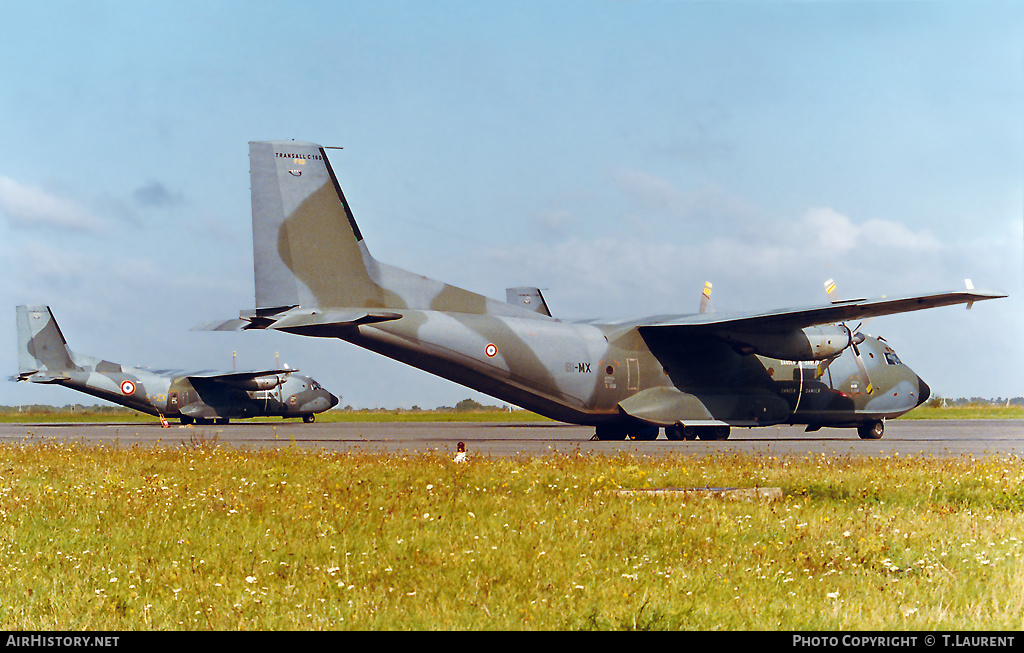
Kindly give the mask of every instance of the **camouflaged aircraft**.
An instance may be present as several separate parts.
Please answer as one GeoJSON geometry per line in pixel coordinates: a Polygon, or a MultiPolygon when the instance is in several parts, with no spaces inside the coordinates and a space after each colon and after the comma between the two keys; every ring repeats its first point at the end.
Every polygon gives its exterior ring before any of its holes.
{"type": "Polygon", "coordinates": [[[824,306],[731,314],[710,309],[710,283],[698,313],[616,321],[556,319],[537,288],[509,288],[502,302],[382,263],[371,256],[326,153],[320,145],[292,141],[250,142],[250,160],[256,307],[234,319],[195,327],[208,330],[269,329],[312,337],[339,338],[558,421],[594,426],[596,439],[655,439],[663,427],[670,440],[725,439],[732,428],[801,423],[811,432],[825,426],[857,428],[861,438],[880,438],[884,419],[905,413],[927,400],[930,387],[902,362],[889,344],[845,323],[884,315],[996,298],[1004,295],[964,290],[889,299],[832,301],[824,306]]]}
{"type": "Polygon", "coordinates": [[[261,416],[300,417],[306,422],[314,422],[315,414],[329,409],[338,403],[338,399],[310,378],[296,374],[292,368],[225,372],[204,371],[190,372],[133,368],[72,352],[48,306],[17,306],[16,311],[20,374],[10,380],[62,385],[160,418],[177,418],[184,424],[228,423],[229,419],[261,416]]]}

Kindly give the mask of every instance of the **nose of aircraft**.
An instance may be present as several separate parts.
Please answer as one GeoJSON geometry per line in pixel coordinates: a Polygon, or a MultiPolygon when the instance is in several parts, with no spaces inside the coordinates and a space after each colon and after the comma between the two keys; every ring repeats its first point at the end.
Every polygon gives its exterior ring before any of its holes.
{"type": "Polygon", "coordinates": [[[917,403],[917,406],[920,406],[928,400],[930,396],[930,388],[925,382],[925,381],[918,376],[917,379],[919,386],[919,395],[917,403]]]}
{"type": "Polygon", "coordinates": [[[339,398],[331,393],[328,392],[327,394],[329,398],[329,405],[328,409],[335,407],[339,402],[339,398]]]}

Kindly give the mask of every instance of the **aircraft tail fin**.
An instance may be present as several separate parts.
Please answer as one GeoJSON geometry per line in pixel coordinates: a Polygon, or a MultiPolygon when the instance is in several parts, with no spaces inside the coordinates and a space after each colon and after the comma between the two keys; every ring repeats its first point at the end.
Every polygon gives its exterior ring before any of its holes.
{"type": "MultiPolygon", "coordinates": [[[[260,316],[272,316],[294,307],[311,308],[418,309],[473,313],[528,314],[532,312],[378,262],[370,255],[324,148],[316,144],[293,141],[250,142],[250,159],[256,310],[260,316]]],[[[262,324],[248,328],[266,328],[262,324]]]]}
{"type": "Polygon", "coordinates": [[[370,257],[362,243],[362,238],[322,147],[314,144],[294,141],[250,142],[250,163],[256,302],[256,308],[280,308],[296,306],[365,306],[382,304],[383,289],[370,277],[368,266],[370,257]]]}
{"type": "Polygon", "coordinates": [[[522,306],[537,313],[550,317],[551,315],[550,311],[540,289],[533,287],[515,287],[506,289],[506,301],[511,304],[522,306]]]}
{"type": "Polygon", "coordinates": [[[38,372],[61,372],[81,369],[75,363],[62,333],[48,306],[37,305],[29,306],[16,306],[19,370],[22,374],[38,372]]]}

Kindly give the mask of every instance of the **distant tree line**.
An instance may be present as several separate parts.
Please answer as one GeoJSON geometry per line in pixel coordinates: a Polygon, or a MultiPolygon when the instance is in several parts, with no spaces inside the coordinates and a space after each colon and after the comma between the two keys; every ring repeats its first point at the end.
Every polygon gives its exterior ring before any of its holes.
{"type": "Polygon", "coordinates": [[[925,405],[933,408],[948,407],[993,406],[1024,406],[1024,397],[1003,398],[1001,397],[993,398],[972,397],[970,398],[962,397],[955,399],[938,396],[932,396],[925,405]]]}
{"type": "Polygon", "coordinates": [[[435,408],[423,408],[415,404],[410,408],[381,408],[357,409],[350,405],[344,407],[336,410],[350,411],[371,412],[396,412],[400,413],[407,412],[439,412],[456,413],[485,412],[518,410],[518,408],[505,405],[498,406],[494,405],[483,404],[473,399],[467,398],[459,402],[454,406],[439,406],[435,408]]]}

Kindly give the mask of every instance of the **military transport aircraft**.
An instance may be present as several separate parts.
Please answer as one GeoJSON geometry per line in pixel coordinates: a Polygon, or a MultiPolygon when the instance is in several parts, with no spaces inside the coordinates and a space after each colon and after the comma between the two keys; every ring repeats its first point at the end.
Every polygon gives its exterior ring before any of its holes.
{"type": "Polygon", "coordinates": [[[269,329],[307,336],[339,338],[559,421],[595,426],[597,439],[655,439],[663,426],[669,439],[726,439],[731,428],[804,423],[810,432],[823,427],[856,427],[861,438],[881,438],[884,419],[905,413],[927,400],[930,390],[882,338],[871,337],[846,323],[883,315],[1003,297],[971,289],[891,299],[835,301],[813,307],[732,314],[708,309],[711,285],[707,285],[699,314],[663,315],[623,321],[563,321],[553,317],[537,288],[510,288],[502,302],[381,263],[371,256],[323,147],[308,142],[250,142],[250,156],[256,307],[236,319],[198,326],[208,330],[269,329]]]}
{"type": "Polygon", "coordinates": [[[16,310],[20,374],[10,380],[62,385],[161,418],[178,418],[184,424],[228,423],[229,419],[262,416],[302,417],[305,422],[314,422],[315,414],[329,409],[338,403],[338,399],[312,379],[296,374],[293,368],[223,372],[206,371],[190,372],[133,368],[72,352],[48,306],[17,306],[16,310]]]}

